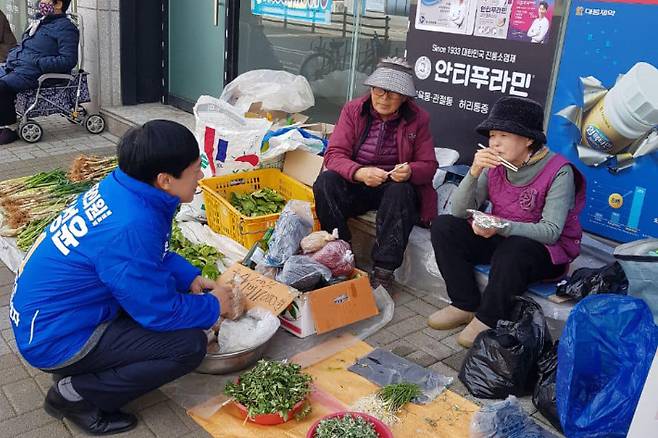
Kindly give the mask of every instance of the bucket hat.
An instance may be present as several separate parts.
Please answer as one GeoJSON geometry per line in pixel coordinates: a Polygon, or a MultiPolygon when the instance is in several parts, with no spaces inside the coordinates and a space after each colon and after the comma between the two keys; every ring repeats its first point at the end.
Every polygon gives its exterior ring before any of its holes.
{"type": "Polygon", "coordinates": [[[413,68],[407,63],[405,59],[397,57],[389,57],[381,60],[374,72],[364,81],[364,85],[372,87],[376,87],[395,92],[402,95],[412,97],[416,97],[416,91],[413,80],[413,68]]]}
{"type": "Polygon", "coordinates": [[[546,143],[546,137],[543,131],[544,113],[542,105],[532,99],[517,97],[503,97],[494,104],[487,118],[476,127],[476,131],[483,136],[488,136],[490,130],[498,130],[512,133],[538,141],[542,143],[546,143]]]}

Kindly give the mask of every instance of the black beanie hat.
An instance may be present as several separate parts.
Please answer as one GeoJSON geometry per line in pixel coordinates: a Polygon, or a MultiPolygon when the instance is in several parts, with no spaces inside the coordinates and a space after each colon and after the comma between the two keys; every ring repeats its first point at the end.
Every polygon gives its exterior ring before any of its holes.
{"type": "Polygon", "coordinates": [[[544,144],[546,141],[546,137],[543,131],[544,111],[542,106],[537,102],[528,98],[514,97],[503,97],[494,104],[487,118],[476,127],[476,131],[480,134],[488,137],[490,130],[497,130],[512,133],[535,140],[544,144]]]}

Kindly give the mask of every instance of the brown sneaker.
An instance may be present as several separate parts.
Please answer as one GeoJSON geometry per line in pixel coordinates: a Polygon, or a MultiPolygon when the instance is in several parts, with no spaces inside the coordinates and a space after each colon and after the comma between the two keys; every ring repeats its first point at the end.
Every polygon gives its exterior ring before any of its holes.
{"type": "Polygon", "coordinates": [[[473,318],[471,322],[461,331],[457,338],[458,344],[465,348],[470,348],[473,344],[476,337],[482,332],[491,328],[476,318],[473,318]]]}
{"type": "Polygon", "coordinates": [[[474,313],[462,310],[450,305],[433,313],[428,319],[428,325],[432,328],[438,330],[447,330],[456,328],[462,325],[468,324],[474,317],[474,313]]]}

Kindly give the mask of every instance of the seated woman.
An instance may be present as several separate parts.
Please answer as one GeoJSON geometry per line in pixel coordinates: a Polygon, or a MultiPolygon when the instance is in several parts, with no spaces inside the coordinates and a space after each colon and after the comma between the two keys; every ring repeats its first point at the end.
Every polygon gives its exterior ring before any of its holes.
{"type": "Polygon", "coordinates": [[[16,122],[15,103],[16,94],[23,90],[37,88],[39,75],[50,73],[70,73],[78,61],[78,54],[79,32],[76,26],[67,18],[65,13],[70,4],[71,0],[40,0],[39,5],[41,19],[30,26],[23,35],[21,43],[9,51],[5,65],[0,68],[0,144],[8,144],[19,138],[13,128],[16,122]]]}
{"type": "Polygon", "coordinates": [[[533,100],[514,97],[503,97],[493,107],[488,118],[476,128],[479,133],[489,138],[488,148],[476,151],[472,167],[452,197],[452,215],[440,215],[432,224],[431,237],[437,263],[446,285],[451,305],[432,314],[427,322],[433,329],[446,330],[468,324],[457,338],[459,344],[469,349],[478,334],[486,329],[496,327],[498,321],[507,319],[513,297],[524,294],[528,285],[536,281],[558,277],[565,273],[569,264],[579,255],[582,230],[578,216],[585,203],[585,184],[582,175],[562,156],[550,151],[544,144],[546,139],[543,129],[543,107],[533,100]],[[482,228],[467,219],[467,209],[479,209],[487,199],[493,206],[492,214],[508,224],[505,228],[482,228]],[[491,264],[488,284],[482,296],[477,286],[473,266],[478,264],[491,264]],[[501,165],[503,158],[518,168],[517,173],[501,165]]]}
{"type": "Polygon", "coordinates": [[[414,225],[421,221],[427,223],[436,215],[437,207],[436,193],[431,184],[437,165],[432,138],[429,127],[429,114],[413,102],[416,92],[413,82],[412,69],[402,58],[388,58],[383,60],[364,83],[372,88],[368,94],[347,103],[344,107],[331,137],[324,161],[326,171],[320,174],[313,187],[318,217],[323,229],[330,232],[337,227],[341,239],[351,241],[351,234],[347,224],[347,219],[377,208],[376,239],[372,252],[374,267],[371,277],[373,287],[391,285],[394,270],[401,265],[408,239],[414,225]]]}

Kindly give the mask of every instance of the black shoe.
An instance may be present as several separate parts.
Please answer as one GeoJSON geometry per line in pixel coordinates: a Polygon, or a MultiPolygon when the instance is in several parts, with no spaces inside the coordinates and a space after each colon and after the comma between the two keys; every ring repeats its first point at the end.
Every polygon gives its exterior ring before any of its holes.
{"type": "Polygon", "coordinates": [[[18,140],[18,136],[16,132],[16,131],[13,130],[8,128],[1,128],[0,131],[0,145],[10,144],[11,143],[17,140],[18,140]]]}
{"type": "Polygon", "coordinates": [[[69,420],[88,434],[93,435],[109,435],[124,432],[135,428],[137,424],[137,419],[134,415],[121,412],[109,413],[102,411],[87,401],[83,400],[76,402],[72,402],[64,399],[53,385],[48,392],[44,404],[45,411],[52,416],[60,420],[64,418],[69,420]]]}
{"type": "Polygon", "coordinates": [[[384,287],[390,294],[391,288],[394,280],[394,271],[378,267],[374,267],[369,276],[371,286],[373,290],[380,286],[384,287]]]}

